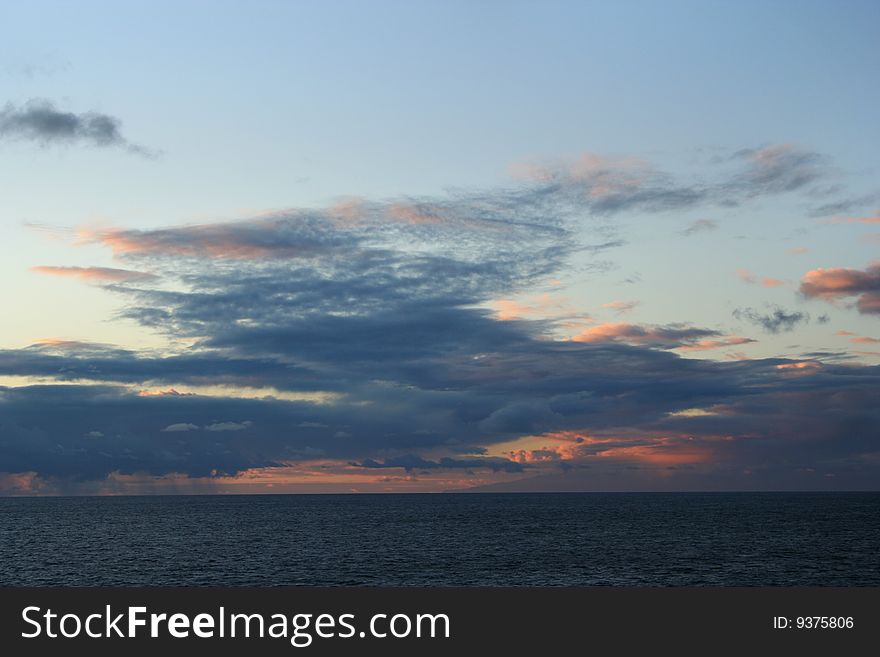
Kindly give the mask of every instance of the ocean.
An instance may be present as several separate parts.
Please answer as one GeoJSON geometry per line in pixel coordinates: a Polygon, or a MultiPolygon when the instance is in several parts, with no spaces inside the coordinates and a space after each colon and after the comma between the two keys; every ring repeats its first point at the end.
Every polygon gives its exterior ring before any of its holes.
{"type": "Polygon", "coordinates": [[[880,493],[584,493],[580,494],[443,494],[0,498],[0,586],[275,586],[279,585],[372,586],[880,586],[880,493]]]}

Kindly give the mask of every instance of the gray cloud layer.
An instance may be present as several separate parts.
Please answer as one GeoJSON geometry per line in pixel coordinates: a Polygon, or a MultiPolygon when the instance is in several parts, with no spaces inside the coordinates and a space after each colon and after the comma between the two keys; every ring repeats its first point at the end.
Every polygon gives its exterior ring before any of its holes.
{"type": "MultiPolygon", "coordinates": [[[[547,340],[548,321],[502,321],[479,305],[537,284],[565,270],[570,255],[594,247],[575,238],[587,221],[606,249],[619,242],[602,217],[625,210],[656,211],[707,204],[739,204],[757,196],[808,190],[823,173],[823,159],[787,147],[743,151],[730,160],[740,168],[721,182],[684,184],[651,170],[630,174],[592,164],[587,176],[555,169],[516,189],[454,191],[445,197],[353,202],[319,210],[290,210],[247,221],[142,231],[105,228],[85,236],[155,277],[104,276],[105,288],[126,300],[125,316],[153,329],[197,342],[190,351],[159,357],[95,345],[63,343],[0,352],[0,374],[49,378],[67,384],[0,389],[0,463],[9,472],[29,471],[70,480],[100,479],[112,471],[208,476],[323,457],[378,471],[396,467],[409,471],[485,469],[520,474],[539,467],[528,461],[486,456],[488,448],[529,433],[580,432],[603,440],[603,448],[652,450],[671,441],[674,448],[713,451],[718,466],[730,472],[762,472],[770,477],[795,470],[826,469],[878,479],[877,444],[880,434],[880,368],[771,359],[727,362],[683,358],[667,350],[719,335],[718,330],[684,325],[627,328],[628,333],[585,342],[547,340]],[[330,395],[323,403],[270,397],[251,399],[172,394],[141,398],[132,386],[222,385],[330,395]]],[[[599,448],[584,441],[572,462],[553,461],[552,450],[537,451],[555,467],[622,476],[645,465],[596,456],[599,448]]],[[[806,317],[779,309],[767,315],[743,308],[741,316],[771,331],[790,329],[806,317]]]]}

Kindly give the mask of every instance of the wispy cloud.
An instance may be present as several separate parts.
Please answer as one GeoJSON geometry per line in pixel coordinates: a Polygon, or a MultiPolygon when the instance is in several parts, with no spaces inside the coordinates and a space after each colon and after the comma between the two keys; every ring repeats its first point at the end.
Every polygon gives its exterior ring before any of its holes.
{"type": "Polygon", "coordinates": [[[619,315],[627,314],[635,309],[641,302],[633,300],[628,301],[620,300],[615,300],[601,305],[603,306],[601,307],[615,311],[619,315]]]}
{"type": "Polygon", "coordinates": [[[57,266],[35,266],[30,269],[37,273],[54,276],[76,278],[100,283],[123,282],[149,281],[157,278],[157,276],[149,273],[124,269],[101,267],[57,266]]]}
{"type": "Polygon", "coordinates": [[[693,235],[699,233],[712,232],[718,229],[718,222],[710,219],[699,219],[694,221],[686,228],[681,232],[687,236],[693,235]]]}
{"type": "Polygon", "coordinates": [[[858,335],[852,332],[844,330],[840,330],[835,333],[836,336],[847,337],[851,343],[858,344],[880,344],[880,339],[858,335]]]}
{"type": "Polygon", "coordinates": [[[869,216],[859,216],[855,217],[851,216],[847,217],[837,217],[829,221],[829,223],[838,224],[858,223],[869,224],[876,224],[880,223],[880,210],[874,214],[869,216]]]}
{"type": "Polygon", "coordinates": [[[822,154],[804,150],[792,144],[778,144],[758,148],[744,149],[734,153],[734,158],[741,159],[747,163],[747,167],[735,180],[734,185],[740,187],[746,194],[755,196],[777,194],[804,189],[824,178],[828,172],[828,158],[822,154]]]}

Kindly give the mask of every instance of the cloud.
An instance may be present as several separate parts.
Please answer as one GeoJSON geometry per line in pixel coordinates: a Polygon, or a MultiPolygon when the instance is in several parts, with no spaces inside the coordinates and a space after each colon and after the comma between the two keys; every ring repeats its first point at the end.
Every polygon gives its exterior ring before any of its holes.
{"type": "MultiPolygon", "coordinates": [[[[708,206],[735,207],[753,199],[797,192],[817,194],[816,185],[830,175],[827,156],[790,144],[776,144],[755,148],[742,149],[730,155],[727,161],[740,165],[732,172],[721,171],[714,180],[682,180],[637,157],[611,157],[588,152],[573,160],[548,163],[520,163],[511,168],[515,176],[542,184],[546,191],[578,199],[591,213],[598,215],[612,215],[624,212],[663,212],[708,206]]],[[[697,220],[684,233],[689,234],[715,228],[713,220],[697,220]]]]}
{"type": "MultiPolygon", "coordinates": [[[[455,486],[566,473],[646,487],[698,473],[730,482],[746,468],[767,473],[767,481],[785,480],[793,467],[832,467],[841,474],[876,478],[877,468],[861,465],[878,425],[879,368],[833,362],[833,355],[719,361],[686,355],[751,342],[749,338],[685,324],[582,323],[572,339],[559,338],[571,317],[558,297],[532,297],[532,291],[569,272],[570,256],[593,257],[590,245],[615,243],[616,229],[604,220],[616,213],[745,202],[757,195],[791,190],[796,173],[748,173],[764,165],[738,155],[710,182],[678,179],[641,160],[586,158],[567,167],[550,166],[509,188],[459,190],[431,197],[409,197],[276,211],[240,221],[141,230],[99,227],[82,229],[77,241],[104,245],[133,272],[151,272],[167,284],[161,288],[134,277],[105,280],[103,288],[124,300],[121,316],[192,345],[160,355],[62,339],[0,352],[0,374],[30,379],[27,384],[0,388],[0,460],[5,471],[34,474],[20,481],[68,492],[108,486],[115,491],[136,481],[154,481],[157,489],[187,481],[210,487],[223,478],[238,482],[292,476],[338,483],[375,476],[380,469],[400,468],[417,478],[424,471],[455,486]],[[497,308],[498,299],[520,304],[497,308]]],[[[781,168],[809,167],[778,154],[781,168]]],[[[608,306],[624,312],[628,301],[608,306]]]]}
{"type": "Polygon", "coordinates": [[[177,228],[146,231],[111,228],[99,228],[81,227],[77,232],[77,241],[81,244],[100,244],[110,247],[115,255],[160,255],[178,257],[237,259],[292,258],[324,255],[334,249],[353,248],[358,241],[355,237],[337,233],[320,218],[294,215],[225,223],[196,225],[177,228]]]}
{"type": "Polygon", "coordinates": [[[745,149],[735,152],[734,157],[746,161],[748,166],[736,179],[734,184],[751,196],[778,194],[799,190],[815,183],[827,175],[827,157],[817,153],[803,150],[791,144],[778,144],[759,148],[745,149]]]}
{"type": "Polygon", "coordinates": [[[782,280],[770,277],[762,277],[759,279],[754,273],[747,269],[741,268],[736,271],[738,277],[743,281],[750,284],[759,284],[765,288],[773,288],[781,286],[785,284],[782,280]]]}
{"type": "Polygon", "coordinates": [[[46,100],[31,100],[19,107],[9,102],[0,112],[0,138],[34,141],[42,145],[61,144],[80,144],[96,147],[118,147],[133,153],[144,155],[153,155],[149,150],[125,140],[121,132],[121,121],[112,116],[96,112],[77,113],[61,111],[51,102],[46,100]]]}
{"type": "Polygon", "coordinates": [[[715,340],[700,340],[685,344],[679,347],[682,351],[703,351],[732,346],[739,346],[756,342],[756,340],[750,338],[739,336],[730,336],[715,340]]]}
{"type": "Polygon", "coordinates": [[[226,421],[228,422],[219,422],[210,424],[205,427],[205,430],[213,432],[224,431],[241,431],[247,429],[253,425],[252,421],[234,422],[226,421]]]}
{"type": "Polygon", "coordinates": [[[366,459],[361,463],[357,463],[358,467],[375,469],[396,468],[402,468],[408,471],[416,470],[447,469],[472,469],[487,468],[494,471],[517,472],[523,472],[524,466],[520,463],[503,458],[483,457],[468,459],[457,459],[444,457],[436,461],[425,459],[415,455],[405,455],[380,462],[370,459],[366,459]]]}
{"type": "Polygon", "coordinates": [[[873,338],[865,336],[861,336],[845,330],[840,330],[835,333],[836,336],[848,337],[850,342],[857,344],[880,344],[880,339],[873,338]]]}
{"type": "Polygon", "coordinates": [[[874,204],[880,200],[880,193],[875,192],[858,196],[852,196],[835,200],[816,207],[811,210],[809,214],[814,217],[821,217],[846,214],[861,210],[874,204]]]}
{"type": "Polygon", "coordinates": [[[837,217],[831,220],[830,223],[838,224],[851,223],[875,224],[880,223],[880,210],[871,216],[847,217],[837,217]]]}
{"type": "MultiPolygon", "coordinates": [[[[142,397],[121,387],[90,384],[0,388],[0,408],[3,418],[0,458],[9,471],[33,471],[45,478],[101,479],[113,472],[200,477],[274,467],[316,458],[312,452],[319,444],[324,459],[365,464],[367,459],[393,467],[462,470],[470,467],[515,474],[516,467],[484,460],[486,448],[536,432],[578,431],[602,439],[603,459],[584,451],[566,463],[590,465],[596,473],[614,472],[628,462],[656,468],[682,461],[688,444],[680,433],[697,438],[690,453],[712,450],[714,469],[763,465],[782,472],[794,454],[800,463],[855,457],[872,449],[869,437],[880,419],[880,367],[827,365],[810,368],[809,377],[793,389],[789,382],[795,361],[772,359],[722,363],[684,359],[666,351],[622,344],[525,341],[516,346],[502,345],[480,359],[456,353],[424,359],[413,354],[383,373],[396,381],[375,382],[376,368],[343,368],[338,374],[348,380],[348,395],[328,405],[280,400],[173,396],[142,397]],[[254,418],[248,431],[217,431],[208,442],[197,428],[211,426],[220,415],[254,418]],[[339,433],[339,425],[357,427],[357,440],[339,433]],[[175,439],[157,443],[154,436],[163,429],[175,439]],[[710,409],[703,415],[675,413],[693,408],[710,409]],[[89,431],[101,431],[108,439],[85,438],[89,431]],[[434,465],[403,458],[412,454],[434,465]]],[[[328,354],[320,358],[327,367],[337,361],[328,354]]]]}
{"type": "Polygon", "coordinates": [[[861,314],[880,314],[880,264],[875,263],[862,270],[847,268],[820,268],[809,271],[801,278],[800,291],[805,297],[821,299],[831,302],[853,296],[857,297],[856,306],[861,314]]]}
{"type": "Polygon", "coordinates": [[[602,307],[613,310],[619,315],[626,314],[635,309],[640,303],[639,301],[627,301],[618,300],[602,304],[602,307]]]}
{"type": "Polygon", "coordinates": [[[196,425],[191,423],[174,423],[163,428],[161,431],[170,433],[177,432],[185,432],[197,430],[200,428],[196,425]]]}
{"type": "Polygon", "coordinates": [[[699,219],[692,222],[687,228],[682,231],[682,234],[689,236],[699,233],[706,232],[712,232],[718,229],[718,222],[710,219],[699,219]]]}
{"type": "Polygon", "coordinates": [[[656,326],[621,323],[605,323],[591,327],[570,339],[575,342],[595,343],[614,342],[646,346],[663,349],[678,349],[703,350],[732,345],[744,344],[753,340],[734,336],[720,340],[709,340],[721,335],[718,331],[680,325],[656,326]]]}
{"type": "Polygon", "coordinates": [[[101,267],[57,266],[33,266],[30,270],[41,274],[56,276],[76,278],[103,283],[120,282],[133,282],[155,280],[157,276],[144,272],[113,268],[101,267]]]}
{"type": "Polygon", "coordinates": [[[778,305],[772,305],[770,313],[762,313],[750,307],[735,309],[732,314],[736,319],[749,322],[759,326],[766,332],[774,334],[781,332],[789,332],[793,330],[799,325],[810,322],[810,315],[799,311],[787,311],[778,305]]]}
{"type": "Polygon", "coordinates": [[[195,393],[190,393],[180,392],[173,388],[165,390],[140,390],[137,394],[142,397],[157,397],[170,396],[174,397],[187,396],[194,396],[195,393]]]}

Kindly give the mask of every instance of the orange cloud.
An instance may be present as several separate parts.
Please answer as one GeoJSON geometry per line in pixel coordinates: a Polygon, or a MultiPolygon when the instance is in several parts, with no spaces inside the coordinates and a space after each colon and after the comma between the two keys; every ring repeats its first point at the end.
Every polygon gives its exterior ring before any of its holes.
{"type": "Polygon", "coordinates": [[[504,321],[514,320],[520,318],[530,312],[531,308],[512,300],[506,299],[501,299],[492,302],[491,305],[495,306],[497,319],[504,321]]]}
{"type": "Polygon", "coordinates": [[[712,349],[727,346],[745,344],[755,341],[751,339],[737,336],[720,337],[718,331],[676,325],[668,326],[656,326],[621,323],[603,323],[589,328],[570,339],[572,341],[589,343],[618,342],[656,347],[666,349],[687,349],[695,351],[712,349]]]}
{"type": "Polygon", "coordinates": [[[30,471],[26,472],[0,472],[0,492],[13,495],[22,494],[29,494],[27,495],[39,494],[40,490],[45,488],[45,481],[35,472],[30,471]]]}
{"type": "Polygon", "coordinates": [[[800,293],[809,298],[817,298],[829,301],[852,296],[857,296],[857,307],[862,314],[873,314],[880,313],[880,263],[875,263],[863,270],[848,268],[820,268],[809,271],[801,278],[800,293]]]}
{"type": "Polygon", "coordinates": [[[742,280],[750,284],[755,284],[757,281],[755,275],[748,269],[741,268],[736,270],[737,276],[742,280]]]}
{"type": "Polygon", "coordinates": [[[795,374],[811,374],[816,372],[821,369],[822,366],[820,362],[816,361],[797,361],[799,362],[786,363],[775,365],[776,369],[795,374]]]}
{"type": "Polygon", "coordinates": [[[678,348],[684,351],[700,351],[757,342],[753,339],[740,336],[730,336],[730,337],[718,340],[703,340],[690,344],[684,344],[678,348]]]}
{"type": "Polygon", "coordinates": [[[519,463],[538,465],[545,463],[585,460],[596,458],[617,459],[627,461],[637,461],[652,465],[679,465],[700,463],[711,460],[713,453],[708,447],[697,445],[687,436],[653,436],[633,438],[621,437],[594,437],[584,432],[560,431],[522,439],[528,445],[540,439],[540,447],[525,447],[504,452],[504,456],[519,463]]]}
{"type": "Polygon", "coordinates": [[[406,204],[394,204],[389,207],[387,211],[388,216],[397,221],[412,225],[437,224],[445,222],[446,218],[435,211],[429,208],[406,204]]]}
{"type": "Polygon", "coordinates": [[[768,288],[772,288],[784,285],[784,281],[782,280],[770,277],[762,277],[759,281],[757,276],[748,269],[741,268],[736,270],[736,273],[739,278],[745,282],[751,284],[759,284],[763,287],[768,288]]]}
{"type": "Polygon", "coordinates": [[[849,341],[855,344],[880,344],[880,339],[863,336],[858,335],[849,331],[840,330],[835,333],[836,336],[849,337],[849,341]]]}
{"type": "Polygon", "coordinates": [[[101,267],[57,266],[35,266],[30,268],[34,272],[46,275],[75,278],[90,281],[108,283],[152,280],[158,276],[144,272],[113,268],[101,267]]]}
{"type": "Polygon", "coordinates": [[[510,299],[498,299],[488,303],[495,310],[497,319],[504,321],[516,320],[526,317],[544,317],[557,316],[561,313],[568,313],[575,314],[573,309],[568,306],[566,297],[555,294],[543,294],[530,297],[522,301],[510,299]]]}
{"type": "Polygon", "coordinates": [[[806,253],[810,251],[809,247],[805,247],[795,247],[787,251],[788,254],[793,255],[801,255],[806,253]]]}
{"type": "Polygon", "coordinates": [[[612,448],[598,453],[597,456],[605,458],[617,458],[630,459],[654,465],[662,465],[666,466],[702,463],[711,460],[712,452],[706,448],[674,446],[670,447],[665,442],[653,445],[641,445],[637,446],[612,448]]]}
{"type": "Polygon", "coordinates": [[[860,223],[871,224],[880,223],[880,210],[875,215],[859,217],[837,217],[831,220],[830,223],[838,224],[847,223],[860,223]]]}
{"type": "Polygon", "coordinates": [[[581,333],[571,338],[572,341],[590,343],[599,342],[622,341],[642,344],[652,342],[663,341],[667,337],[659,329],[624,323],[604,323],[589,328],[581,333]]]}

